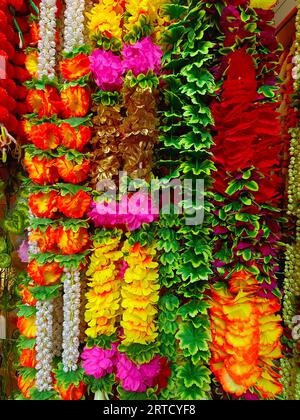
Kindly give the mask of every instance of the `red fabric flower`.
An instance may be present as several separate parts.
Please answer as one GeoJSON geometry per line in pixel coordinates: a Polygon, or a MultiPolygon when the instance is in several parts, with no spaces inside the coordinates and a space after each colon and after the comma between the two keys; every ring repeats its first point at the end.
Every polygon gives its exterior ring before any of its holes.
{"type": "Polygon", "coordinates": [[[33,144],[37,147],[43,150],[51,149],[56,149],[60,144],[60,131],[58,127],[54,124],[48,123],[43,123],[41,124],[32,126],[29,137],[33,144]]]}
{"type": "Polygon", "coordinates": [[[71,229],[65,229],[63,226],[57,230],[57,245],[60,249],[63,255],[75,254],[83,251],[88,243],[88,232],[86,228],[81,227],[76,232],[71,229]]]}
{"type": "Polygon", "coordinates": [[[34,349],[23,349],[20,356],[20,365],[23,367],[31,368],[35,368],[37,362],[36,359],[36,353],[34,349]]]}
{"type": "Polygon", "coordinates": [[[58,197],[58,205],[59,211],[63,213],[66,217],[71,218],[77,218],[79,219],[83,217],[86,212],[90,209],[91,197],[85,191],[79,190],[75,195],[69,194],[62,196],[58,197]]]}
{"type": "Polygon", "coordinates": [[[45,157],[39,158],[38,156],[32,157],[28,155],[25,155],[24,163],[27,171],[31,180],[41,185],[53,184],[58,183],[59,177],[56,166],[56,159],[49,159],[45,157]]]}
{"type": "Polygon", "coordinates": [[[64,156],[57,158],[57,166],[58,172],[61,177],[64,181],[69,183],[76,184],[80,183],[86,180],[88,175],[90,166],[88,160],[83,160],[82,163],[77,163],[73,161],[69,160],[64,156]]]}
{"type": "Polygon", "coordinates": [[[27,102],[30,109],[32,113],[37,113],[39,117],[50,117],[56,114],[58,115],[61,109],[61,105],[60,98],[57,91],[54,87],[50,86],[46,86],[45,90],[30,90],[27,96],[27,102]]]}
{"type": "Polygon", "coordinates": [[[72,58],[63,60],[60,64],[60,70],[63,78],[69,81],[75,80],[80,78],[86,75],[90,72],[89,63],[89,59],[87,55],[82,53],[81,53],[72,58]]]}
{"type": "Polygon", "coordinates": [[[40,266],[34,258],[28,265],[28,273],[33,280],[37,285],[43,286],[47,286],[57,284],[60,280],[63,273],[63,268],[60,267],[58,263],[54,262],[41,265],[40,266]]]}
{"type": "Polygon", "coordinates": [[[47,193],[40,192],[36,194],[31,194],[29,198],[29,206],[33,214],[38,217],[43,218],[47,218],[54,219],[57,211],[58,201],[59,194],[55,191],[51,191],[47,193]]]}
{"type": "Polygon", "coordinates": [[[54,383],[54,389],[58,392],[62,399],[63,400],[81,400],[84,395],[87,389],[85,384],[81,381],[78,386],[72,384],[67,388],[60,386],[57,385],[57,382],[54,383]]]}
{"type": "Polygon", "coordinates": [[[83,87],[79,86],[71,86],[61,92],[61,98],[63,106],[63,114],[65,118],[76,117],[85,117],[89,110],[90,100],[90,95],[87,89],[83,87]]]}
{"type": "Polygon", "coordinates": [[[60,128],[60,132],[62,144],[66,147],[70,149],[75,149],[81,152],[86,144],[90,141],[91,137],[91,131],[89,127],[84,126],[80,126],[77,131],[68,123],[62,123],[59,128],[60,128]]]}

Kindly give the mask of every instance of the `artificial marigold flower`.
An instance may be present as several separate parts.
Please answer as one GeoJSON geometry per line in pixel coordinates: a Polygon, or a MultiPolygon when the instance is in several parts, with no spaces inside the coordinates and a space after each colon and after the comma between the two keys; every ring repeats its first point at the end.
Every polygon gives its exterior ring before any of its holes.
{"type": "Polygon", "coordinates": [[[57,229],[56,229],[51,226],[48,226],[45,232],[44,232],[39,229],[34,230],[30,233],[29,237],[29,241],[34,242],[36,242],[42,253],[51,252],[55,252],[57,248],[56,249],[57,235],[58,234],[57,229]]]}
{"type": "MultiPolygon", "coordinates": [[[[35,306],[37,299],[34,298],[32,294],[27,287],[26,287],[22,285],[20,287],[19,294],[22,300],[22,304],[26,304],[31,306],[35,306]]],[[[32,285],[34,285],[33,283],[32,285]]]]}
{"type": "Polygon", "coordinates": [[[37,156],[32,157],[27,153],[25,153],[24,163],[27,171],[31,180],[41,185],[53,184],[58,183],[59,177],[56,166],[56,159],[49,159],[45,157],[41,158],[37,156]]]}
{"type": "Polygon", "coordinates": [[[40,218],[48,218],[52,219],[54,218],[58,208],[58,202],[59,194],[55,191],[51,191],[46,193],[42,192],[38,193],[29,195],[29,206],[31,210],[34,215],[40,218]]]}
{"type": "Polygon", "coordinates": [[[58,127],[54,124],[45,122],[39,125],[35,125],[31,127],[30,135],[29,136],[33,144],[37,147],[43,150],[51,149],[56,149],[60,144],[60,131],[58,127]]]}
{"type": "Polygon", "coordinates": [[[29,392],[35,385],[35,378],[30,378],[24,379],[26,378],[22,375],[21,374],[18,378],[18,387],[22,394],[24,398],[30,399],[30,392],[29,392]]]}
{"type": "Polygon", "coordinates": [[[34,46],[38,44],[39,36],[39,25],[37,21],[34,20],[29,24],[30,28],[30,36],[31,40],[30,45],[34,46]]]}
{"type": "Polygon", "coordinates": [[[89,127],[84,126],[80,126],[77,131],[68,123],[62,123],[59,128],[60,129],[61,141],[64,146],[70,149],[75,149],[81,152],[86,144],[90,141],[91,137],[91,131],[89,127]]]}
{"type": "Polygon", "coordinates": [[[59,282],[63,273],[63,269],[59,265],[58,263],[54,262],[50,263],[46,263],[40,266],[34,258],[28,265],[28,273],[35,283],[41,286],[46,286],[55,284],[59,282]]]}
{"type": "Polygon", "coordinates": [[[69,160],[64,156],[63,156],[56,159],[56,161],[58,172],[61,177],[65,182],[69,182],[73,184],[78,184],[86,180],[90,169],[90,165],[88,160],[83,160],[82,163],[77,163],[71,160],[69,160]]]}
{"type": "Polygon", "coordinates": [[[88,242],[88,233],[87,229],[82,227],[76,232],[71,229],[66,230],[63,226],[57,230],[57,234],[56,238],[57,240],[57,245],[62,252],[63,255],[75,254],[80,252],[84,249],[88,242]]]}
{"type": "Polygon", "coordinates": [[[91,201],[91,197],[87,193],[80,189],[75,195],[67,194],[58,198],[58,204],[59,211],[69,218],[74,218],[79,219],[83,217],[85,213],[89,210],[91,201]]]}
{"type": "Polygon", "coordinates": [[[61,396],[62,400],[80,400],[85,394],[87,388],[85,384],[81,381],[80,382],[78,386],[72,384],[67,388],[62,387],[64,386],[58,386],[57,382],[54,383],[54,388],[59,394],[61,396]]]}
{"type": "Polygon", "coordinates": [[[233,274],[229,282],[229,287],[226,285],[213,287],[211,291],[211,299],[210,314],[212,338],[211,347],[212,356],[210,366],[213,372],[225,391],[240,397],[252,387],[269,398],[275,398],[281,391],[281,385],[278,380],[279,376],[275,369],[274,360],[281,357],[280,337],[282,333],[281,320],[280,316],[274,314],[281,308],[277,298],[271,299],[262,298],[257,295],[261,288],[254,276],[246,271],[241,271],[233,274]],[[269,375],[269,369],[275,374],[271,378],[269,375]]]}
{"type": "Polygon", "coordinates": [[[23,367],[31,368],[35,368],[37,362],[36,359],[36,351],[33,349],[23,349],[20,356],[20,365],[23,367]]]}
{"type": "Polygon", "coordinates": [[[37,76],[38,64],[38,52],[36,51],[31,51],[30,53],[26,55],[25,65],[26,69],[32,78],[37,76]]]}
{"type": "Polygon", "coordinates": [[[89,110],[90,100],[90,95],[87,89],[83,87],[79,86],[71,86],[61,92],[61,98],[63,106],[63,114],[65,118],[76,117],[85,117],[89,110]]]}
{"type": "Polygon", "coordinates": [[[89,60],[87,55],[82,53],[81,53],[72,58],[66,59],[61,62],[59,66],[60,66],[60,70],[63,78],[69,81],[75,80],[80,78],[86,75],[90,72],[89,65],[89,60]]]}
{"type": "Polygon", "coordinates": [[[22,335],[28,338],[35,338],[36,336],[36,317],[34,316],[32,316],[28,318],[23,317],[19,317],[17,323],[17,327],[22,335]]]}
{"type": "Polygon", "coordinates": [[[35,90],[30,90],[27,96],[26,101],[32,112],[38,114],[39,117],[50,117],[56,114],[57,116],[60,112],[61,108],[61,103],[59,95],[57,89],[51,86],[46,86],[44,90],[39,89],[35,90]]]}

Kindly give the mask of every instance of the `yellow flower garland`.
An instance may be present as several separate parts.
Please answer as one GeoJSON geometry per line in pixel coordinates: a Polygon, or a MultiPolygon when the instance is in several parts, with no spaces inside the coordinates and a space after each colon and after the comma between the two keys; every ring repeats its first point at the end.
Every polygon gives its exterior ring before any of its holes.
{"type": "Polygon", "coordinates": [[[121,286],[121,281],[118,277],[119,271],[118,263],[123,255],[119,249],[120,239],[120,235],[112,236],[108,236],[94,242],[95,249],[90,259],[91,262],[87,272],[87,276],[91,276],[91,280],[88,284],[89,290],[86,294],[87,302],[86,306],[85,319],[89,327],[86,331],[87,337],[95,338],[99,335],[111,335],[115,333],[117,328],[116,324],[117,318],[120,314],[121,286]]]}
{"type": "Polygon", "coordinates": [[[142,248],[138,242],[133,247],[126,241],[123,248],[124,259],[128,266],[126,271],[122,288],[122,306],[124,310],[121,325],[124,330],[124,339],[123,344],[128,345],[135,343],[144,344],[148,344],[154,342],[158,336],[156,322],[157,311],[156,306],[159,298],[158,267],[158,263],[154,261],[155,251],[154,246],[142,248]]]}

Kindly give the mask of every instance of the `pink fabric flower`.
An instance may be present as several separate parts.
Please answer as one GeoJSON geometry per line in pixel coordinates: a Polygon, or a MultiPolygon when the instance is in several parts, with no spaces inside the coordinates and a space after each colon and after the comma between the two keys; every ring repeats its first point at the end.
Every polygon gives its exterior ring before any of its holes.
{"type": "Polygon", "coordinates": [[[105,350],[98,347],[94,347],[91,349],[85,348],[81,356],[82,360],[83,358],[82,366],[86,374],[93,376],[97,379],[101,378],[106,375],[112,373],[117,362],[117,344],[112,342],[112,349],[105,350]]]}
{"type": "Polygon", "coordinates": [[[147,37],[142,40],[137,42],[133,45],[125,46],[122,53],[124,60],[124,69],[127,71],[132,70],[133,74],[137,76],[141,73],[146,74],[150,69],[154,71],[154,73],[158,74],[160,70],[161,66],[161,61],[163,53],[160,47],[156,46],[153,42],[150,37],[147,37]]]}
{"type": "Polygon", "coordinates": [[[154,379],[159,375],[160,371],[160,360],[159,356],[154,357],[150,362],[145,364],[139,365],[134,364],[125,354],[119,353],[118,357],[117,366],[117,378],[121,383],[122,387],[127,391],[132,392],[146,392],[147,388],[154,386],[154,379]]]}
{"type": "Polygon", "coordinates": [[[90,62],[90,68],[93,73],[96,80],[97,85],[103,90],[108,91],[114,91],[119,90],[122,86],[123,82],[122,77],[124,70],[123,64],[120,56],[114,54],[110,51],[108,51],[97,49],[91,54],[89,58],[90,62]]]}
{"type": "Polygon", "coordinates": [[[144,192],[138,191],[130,197],[124,195],[119,203],[112,201],[108,203],[101,202],[101,203],[92,202],[92,210],[87,214],[93,221],[96,227],[116,228],[125,228],[130,231],[138,229],[145,223],[150,223],[158,219],[159,209],[152,204],[151,196],[144,192]]]}
{"type": "Polygon", "coordinates": [[[27,240],[23,240],[18,250],[18,255],[22,263],[28,263],[29,261],[28,253],[29,251],[29,245],[27,240]]]}

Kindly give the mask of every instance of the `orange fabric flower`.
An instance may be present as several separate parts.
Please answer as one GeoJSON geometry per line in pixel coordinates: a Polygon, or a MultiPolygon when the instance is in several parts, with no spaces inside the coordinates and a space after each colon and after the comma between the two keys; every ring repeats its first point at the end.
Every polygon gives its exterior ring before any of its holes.
{"type": "Polygon", "coordinates": [[[35,386],[35,379],[33,378],[29,378],[25,379],[22,375],[18,377],[18,387],[24,398],[30,399],[30,395],[29,391],[35,386]]]}
{"type": "Polygon", "coordinates": [[[89,110],[90,100],[90,95],[87,89],[83,87],[79,86],[71,86],[61,92],[61,98],[63,106],[63,114],[65,118],[76,117],[85,117],[89,110]]]}
{"type": "Polygon", "coordinates": [[[83,217],[85,213],[89,210],[91,201],[91,197],[87,193],[80,189],[75,195],[69,194],[64,196],[60,196],[58,200],[58,205],[59,211],[63,213],[66,217],[79,219],[83,217]]]}
{"type": "Polygon", "coordinates": [[[85,384],[84,384],[81,380],[78,386],[76,386],[72,384],[67,388],[63,388],[62,386],[58,387],[57,383],[58,382],[54,383],[54,388],[60,395],[63,401],[64,400],[79,400],[83,397],[85,393],[87,388],[85,384]]]}
{"type": "Polygon", "coordinates": [[[280,316],[275,314],[280,309],[280,305],[277,299],[269,299],[258,297],[257,293],[261,287],[255,277],[246,271],[241,271],[233,274],[229,282],[229,287],[218,285],[211,289],[211,301],[210,315],[212,339],[211,348],[212,357],[210,365],[213,372],[225,391],[240,397],[251,387],[255,389],[263,396],[274,399],[281,391],[282,387],[273,361],[281,356],[281,350],[280,337],[282,333],[281,320],[280,316]],[[275,374],[270,375],[269,369],[275,374]]]}
{"type": "Polygon", "coordinates": [[[63,273],[63,269],[59,265],[57,262],[47,263],[43,265],[39,265],[34,258],[28,265],[28,273],[35,283],[41,286],[45,286],[57,284],[60,280],[63,273]]]}
{"type": "Polygon", "coordinates": [[[28,318],[23,317],[19,317],[17,323],[17,327],[22,335],[28,338],[35,338],[36,336],[36,318],[37,317],[33,316],[28,318]]]}
{"type": "Polygon", "coordinates": [[[75,80],[80,78],[86,75],[90,72],[89,61],[89,57],[85,54],[82,53],[72,58],[63,60],[60,64],[60,70],[63,78],[69,81],[75,80]]]}
{"type": "Polygon", "coordinates": [[[35,305],[37,301],[33,296],[27,287],[26,287],[22,285],[20,287],[19,294],[22,300],[22,303],[25,304],[32,306],[36,306],[35,305]]]}
{"type": "Polygon", "coordinates": [[[55,229],[51,226],[48,226],[45,232],[44,232],[39,229],[32,231],[29,237],[29,241],[33,242],[37,242],[38,246],[40,249],[42,253],[51,252],[56,252],[57,248],[56,246],[57,240],[57,229],[55,229]]]}
{"type": "Polygon", "coordinates": [[[80,183],[86,180],[89,172],[90,166],[88,160],[83,160],[82,163],[77,163],[71,160],[67,160],[65,156],[57,158],[57,166],[58,172],[61,177],[64,181],[69,183],[76,184],[80,183]]]}
{"type": "Polygon", "coordinates": [[[26,69],[29,73],[31,77],[35,77],[37,76],[38,64],[38,55],[37,51],[31,51],[30,53],[26,55],[25,64],[26,69]]]}
{"type": "Polygon", "coordinates": [[[29,24],[30,28],[30,36],[31,40],[30,45],[33,46],[37,45],[38,44],[39,36],[39,25],[37,21],[34,20],[29,24]]]}
{"type": "Polygon", "coordinates": [[[61,108],[61,103],[59,95],[57,89],[51,86],[46,86],[45,90],[30,90],[27,96],[26,100],[28,105],[32,112],[38,114],[39,117],[50,117],[56,114],[59,115],[61,108]]]}
{"type": "Polygon", "coordinates": [[[81,152],[86,144],[90,141],[91,137],[91,131],[89,127],[83,126],[79,127],[77,132],[71,125],[67,123],[60,124],[60,132],[62,144],[66,147],[70,149],[75,149],[81,152]]]}
{"type": "Polygon", "coordinates": [[[57,211],[58,201],[59,194],[55,191],[51,191],[47,193],[40,192],[36,194],[31,194],[29,198],[29,206],[33,214],[38,217],[43,218],[48,218],[53,219],[57,211]]]}
{"type": "Polygon", "coordinates": [[[60,137],[60,131],[58,127],[54,124],[48,123],[43,123],[36,126],[32,126],[29,136],[30,139],[35,146],[43,150],[51,149],[55,149],[61,144],[60,137]]]}
{"type": "Polygon", "coordinates": [[[59,177],[56,166],[56,159],[47,159],[46,157],[40,158],[37,156],[32,157],[26,153],[25,155],[24,163],[29,176],[32,181],[41,185],[53,184],[58,183],[59,177]]]}
{"type": "Polygon", "coordinates": [[[35,368],[37,362],[36,359],[36,351],[33,349],[23,349],[20,356],[20,364],[22,367],[35,368]]]}
{"type": "Polygon", "coordinates": [[[60,249],[64,255],[75,254],[81,252],[86,246],[88,242],[88,233],[87,229],[83,227],[79,228],[77,232],[75,232],[71,229],[66,229],[62,226],[57,232],[57,244],[60,249]]]}

